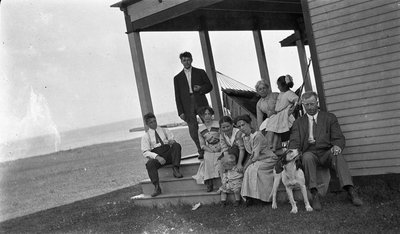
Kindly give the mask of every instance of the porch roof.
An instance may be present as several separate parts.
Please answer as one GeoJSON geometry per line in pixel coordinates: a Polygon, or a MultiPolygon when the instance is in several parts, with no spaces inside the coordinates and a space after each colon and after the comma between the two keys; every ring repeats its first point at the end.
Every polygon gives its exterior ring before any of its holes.
{"type": "Polygon", "coordinates": [[[123,0],[112,5],[112,7],[118,7],[126,13],[132,25],[131,31],[196,31],[205,30],[214,31],[257,30],[291,30],[298,29],[299,21],[302,21],[302,8],[300,0],[123,0]]]}

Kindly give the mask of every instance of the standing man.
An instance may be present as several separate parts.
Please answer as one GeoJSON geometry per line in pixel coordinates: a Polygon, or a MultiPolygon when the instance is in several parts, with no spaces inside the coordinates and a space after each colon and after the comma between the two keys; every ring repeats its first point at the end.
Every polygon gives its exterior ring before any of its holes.
{"type": "Polygon", "coordinates": [[[340,184],[343,189],[347,191],[350,199],[355,206],[361,206],[362,202],[354,190],[353,182],[346,162],[342,154],[345,144],[345,139],[337,119],[334,114],[318,110],[318,95],[314,92],[307,92],[302,95],[301,102],[307,113],[294,122],[290,138],[289,149],[298,149],[302,154],[302,164],[304,168],[306,183],[312,194],[312,207],[316,210],[321,210],[321,205],[319,200],[319,196],[317,188],[317,176],[316,171],[318,166],[331,168],[335,170],[339,179],[340,184]]]}
{"type": "Polygon", "coordinates": [[[184,52],[179,55],[179,57],[183,66],[183,70],[174,77],[175,98],[179,117],[187,123],[190,135],[197,147],[199,155],[199,159],[203,158],[204,151],[201,149],[198,136],[197,110],[201,107],[209,105],[205,95],[211,91],[213,87],[205,71],[191,66],[193,60],[190,52],[184,52]]]}
{"type": "Polygon", "coordinates": [[[144,157],[148,159],[146,166],[150,180],[154,184],[155,188],[153,193],[151,194],[152,198],[161,194],[161,189],[159,183],[158,169],[164,165],[169,164],[173,164],[173,176],[177,178],[181,178],[183,177],[179,170],[180,163],[181,159],[181,145],[177,143],[174,139],[173,133],[166,128],[158,127],[156,118],[153,113],[149,113],[143,116],[144,121],[149,128],[145,135],[142,136],[141,143],[141,148],[144,157]]]}

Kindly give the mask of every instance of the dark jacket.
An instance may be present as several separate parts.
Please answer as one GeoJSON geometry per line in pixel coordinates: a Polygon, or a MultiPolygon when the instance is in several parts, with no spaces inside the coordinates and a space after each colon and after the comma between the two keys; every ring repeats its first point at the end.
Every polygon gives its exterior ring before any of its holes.
{"type": "MultiPolygon", "coordinates": [[[[318,152],[328,151],[333,145],[337,145],[343,150],[345,146],[345,138],[342,132],[339,124],[337,119],[335,115],[327,112],[319,111],[317,118],[317,127],[315,139],[316,139],[315,145],[318,152]]],[[[309,126],[308,115],[304,114],[304,115],[296,120],[292,126],[289,145],[288,149],[299,149],[299,151],[303,153],[306,152],[309,147],[308,139],[309,135],[309,126]]]]}
{"type": "MultiPolygon", "coordinates": [[[[184,70],[183,70],[174,77],[174,81],[175,97],[178,114],[179,116],[183,113],[187,116],[190,112],[190,100],[191,100],[188,83],[184,70]]],[[[213,88],[211,83],[205,71],[194,67],[192,67],[191,81],[192,89],[193,91],[193,86],[198,84],[202,88],[198,91],[193,93],[197,107],[208,106],[208,102],[205,94],[209,93],[213,88]]]]}

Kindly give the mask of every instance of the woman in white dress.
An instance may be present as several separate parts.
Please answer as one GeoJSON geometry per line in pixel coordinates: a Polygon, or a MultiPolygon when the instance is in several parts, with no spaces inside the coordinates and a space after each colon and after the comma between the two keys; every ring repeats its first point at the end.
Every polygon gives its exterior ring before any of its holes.
{"type": "Polygon", "coordinates": [[[199,130],[198,130],[200,145],[202,150],[204,150],[204,157],[201,161],[197,174],[193,176],[198,184],[207,184],[207,192],[213,191],[213,182],[214,178],[219,178],[219,165],[218,158],[221,154],[220,137],[219,125],[218,121],[213,120],[214,110],[210,107],[206,106],[199,109],[198,112],[203,121],[203,124],[199,125],[199,130]]]}

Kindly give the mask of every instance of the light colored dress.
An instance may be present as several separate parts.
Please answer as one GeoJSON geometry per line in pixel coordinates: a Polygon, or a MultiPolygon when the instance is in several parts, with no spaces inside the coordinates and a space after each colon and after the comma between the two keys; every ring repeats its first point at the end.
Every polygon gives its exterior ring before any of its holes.
{"type": "Polygon", "coordinates": [[[221,153],[226,151],[231,147],[235,145],[238,146],[239,150],[245,149],[244,148],[242,134],[238,128],[233,128],[231,137],[228,137],[225,133],[221,133],[220,136],[221,153]]]}
{"type": "Polygon", "coordinates": [[[198,184],[204,184],[204,181],[209,179],[218,178],[219,176],[219,165],[218,158],[221,154],[220,138],[219,124],[217,121],[213,121],[210,127],[207,128],[204,124],[200,125],[198,130],[199,136],[200,146],[203,148],[205,145],[209,147],[213,150],[213,153],[205,151],[204,154],[204,158],[201,162],[196,175],[192,176],[198,184]]]}
{"type": "Polygon", "coordinates": [[[257,117],[257,122],[263,120],[263,121],[260,126],[259,129],[260,131],[264,129],[269,119],[269,117],[273,115],[275,111],[275,107],[278,95],[280,94],[275,92],[268,95],[268,96],[264,98],[260,98],[256,105],[257,117]],[[268,115],[266,119],[263,119],[264,115],[264,114],[268,115]]]}
{"type": "Polygon", "coordinates": [[[276,114],[272,115],[267,122],[265,130],[277,133],[283,133],[289,131],[295,119],[294,118],[292,114],[289,117],[289,110],[292,106],[292,105],[298,101],[298,97],[293,91],[289,90],[285,92],[281,92],[278,97],[275,108],[276,114]]]}
{"type": "Polygon", "coordinates": [[[252,155],[254,155],[255,150],[259,147],[260,151],[258,160],[248,166],[244,174],[242,186],[241,191],[241,196],[245,199],[249,197],[261,200],[266,202],[270,201],[270,195],[272,191],[273,183],[273,169],[278,159],[276,155],[269,149],[268,144],[266,139],[261,132],[257,131],[254,133],[250,134],[250,136],[243,136],[244,144],[246,151],[252,155]]]}

